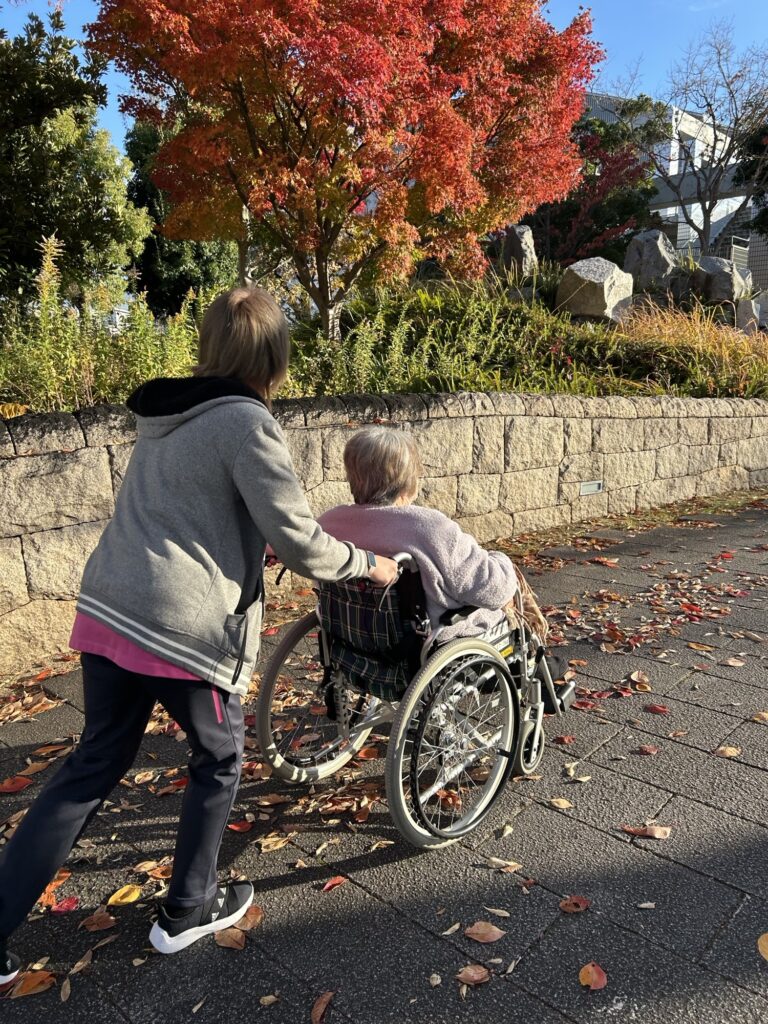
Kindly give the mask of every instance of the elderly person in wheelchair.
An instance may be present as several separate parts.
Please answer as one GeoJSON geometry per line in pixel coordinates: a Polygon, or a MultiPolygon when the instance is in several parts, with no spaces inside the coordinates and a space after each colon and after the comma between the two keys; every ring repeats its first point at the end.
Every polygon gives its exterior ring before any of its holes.
{"type": "Polygon", "coordinates": [[[545,655],[546,623],[529,588],[506,554],[486,550],[442,512],[414,505],[422,466],[412,435],[389,427],[366,427],[355,433],[345,447],[344,463],[355,504],[335,507],[320,518],[324,530],[341,540],[391,554],[402,566],[399,580],[383,592],[363,580],[318,586],[318,610],[293,625],[276,650],[261,680],[257,724],[262,751],[278,775],[293,782],[312,782],[336,772],[360,750],[374,727],[391,723],[384,775],[390,812],[401,834],[418,848],[437,848],[468,834],[485,817],[512,772],[522,776],[536,771],[544,751],[543,713],[561,714],[573,700],[573,684],[554,685],[545,655]]]}

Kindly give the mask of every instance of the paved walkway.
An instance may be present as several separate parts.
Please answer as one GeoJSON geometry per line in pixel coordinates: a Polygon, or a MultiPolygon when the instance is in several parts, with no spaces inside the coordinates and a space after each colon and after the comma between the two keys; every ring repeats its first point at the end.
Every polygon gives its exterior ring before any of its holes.
{"type": "MultiPolygon", "coordinates": [[[[552,568],[532,580],[544,603],[555,607],[580,679],[582,708],[548,725],[549,744],[539,781],[510,783],[497,814],[483,831],[444,852],[419,855],[401,843],[380,807],[363,824],[352,821],[360,802],[346,780],[321,792],[288,791],[292,802],[270,804],[265,795],[282,791],[270,781],[251,779],[241,789],[235,819],[256,815],[252,829],[226,833],[221,867],[252,877],[265,918],[240,950],[221,949],[210,938],[177,957],[161,958],[146,948],[154,894],[164,884],[133,871],[138,862],[169,856],[180,793],[152,793],[172,785],[186,746],[163,732],[148,737],[141,758],[80,846],[56,898],[78,897],[78,910],[38,915],[17,934],[15,946],[28,963],[50,958],[44,968],[59,972],[59,985],[42,994],[2,1003],[4,1022],[218,1022],[224,1020],[307,1023],[316,998],[334,991],[326,1022],[449,1024],[554,1024],[629,1021],[657,1024],[762,1024],[768,1020],[768,964],[757,954],[756,941],[768,928],[768,728],[752,719],[768,707],[768,509],[761,507],[632,536],[617,534],[548,553],[552,568]],[[114,910],[115,928],[91,935],[77,924],[127,882],[143,885],[141,901],[114,910]],[[492,980],[461,995],[455,975],[471,962],[488,964],[492,980]],[[60,1002],[61,978],[99,939],[117,938],[93,952],[93,964],[73,977],[68,1003],[60,1002]],[[466,926],[488,920],[507,932],[499,941],[483,946],[463,935],[466,926]],[[579,969],[592,960],[607,972],[607,987],[590,993],[578,983],[579,969]],[[632,837],[621,826],[669,826],[667,840],[632,837]],[[588,911],[565,915],[558,904],[568,894],[591,900],[588,911]],[[274,852],[260,852],[264,836],[293,836],[274,852]],[[518,872],[503,872],[491,857],[521,864],[518,872]],[[322,886],[336,874],[348,880],[328,893],[322,886]],[[611,688],[638,673],[621,697],[611,688]],[[720,747],[739,748],[735,758],[714,755],[720,747]],[[654,703],[668,710],[657,715],[645,707],[654,703]],[[551,804],[556,797],[572,804],[562,809],[551,804]]],[[[64,702],[30,722],[2,726],[2,778],[18,772],[39,746],[81,731],[82,703],[76,672],[45,683],[64,702]]],[[[1,799],[2,818],[27,804],[40,784],[1,799]]],[[[372,779],[381,775],[382,760],[364,765],[372,779]]]]}

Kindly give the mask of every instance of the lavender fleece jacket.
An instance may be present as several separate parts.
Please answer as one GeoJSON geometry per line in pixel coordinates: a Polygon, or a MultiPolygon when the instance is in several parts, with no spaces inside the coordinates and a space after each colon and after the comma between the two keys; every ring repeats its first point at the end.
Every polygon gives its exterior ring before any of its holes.
{"type": "Polygon", "coordinates": [[[348,505],[335,507],[321,516],[319,522],[325,531],[338,539],[391,556],[401,552],[411,554],[418,566],[427,601],[427,609],[433,629],[438,627],[440,615],[447,609],[474,604],[479,609],[465,621],[445,630],[440,636],[476,635],[503,620],[504,614],[500,610],[517,592],[517,581],[512,563],[504,553],[484,550],[476,540],[440,511],[413,505],[395,506],[348,505]]]}

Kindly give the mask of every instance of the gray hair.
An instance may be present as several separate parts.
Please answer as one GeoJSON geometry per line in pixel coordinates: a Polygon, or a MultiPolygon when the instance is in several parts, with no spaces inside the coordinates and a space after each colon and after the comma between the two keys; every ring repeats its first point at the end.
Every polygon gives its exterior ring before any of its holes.
{"type": "Polygon", "coordinates": [[[344,452],[344,463],[350,487],[356,504],[373,505],[391,505],[401,496],[416,496],[419,477],[423,470],[418,450],[412,436],[401,430],[380,426],[367,426],[357,431],[346,444],[344,452]]]}

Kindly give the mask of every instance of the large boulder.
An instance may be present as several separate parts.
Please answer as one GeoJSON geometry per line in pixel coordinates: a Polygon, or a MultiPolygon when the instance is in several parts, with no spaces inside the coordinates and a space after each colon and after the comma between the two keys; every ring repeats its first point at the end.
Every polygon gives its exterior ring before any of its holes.
{"type": "Polygon", "coordinates": [[[667,235],[659,230],[648,230],[639,234],[632,239],[627,250],[624,263],[624,271],[632,275],[635,288],[641,291],[654,286],[665,288],[677,267],[676,253],[667,235]]]}
{"type": "Polygon", "coordinates": [[[502,253],[503,264],[506,268],[515,270],[521,277],[528,277],[535,273],[538,268],[538,258],[536,253],[532,231],[530,227],[525,225],[515,225],[508,228],[504,237],[502,253]]]}
{"type": "Polygon", "coordinates": [[[704,300],[715,303],[734,303],[746,295],[749,289],[748,283],[736,267],[732,261],[716,257],[706,256],[701,258],[698,266],[693,276],[693,285],[695,290],[704,300]]]}
{"type": "Polygon", "coordinates": [[[759,306],[756,301],[747,298],[743,298],[737,301],[736,310],[736,327],[747,334],[754,334],[759,330],[759,326],[761,311],[759,306]]]}
{"type": "Polygon", "coordinates": [[[633,280],[631,274],[623,272],[617,265],[601,257],[594,257],[576,262],[567,268],[557,292],[557,306],[577,316],[619,319],[632,306],[633,280]]]}

